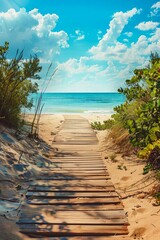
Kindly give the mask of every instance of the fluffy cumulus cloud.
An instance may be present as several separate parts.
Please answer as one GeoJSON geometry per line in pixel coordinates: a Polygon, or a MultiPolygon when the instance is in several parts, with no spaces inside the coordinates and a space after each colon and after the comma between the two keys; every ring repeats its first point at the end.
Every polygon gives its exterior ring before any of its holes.
{"type": "MultiPolygon", "coordinates": [[[[150,53],[155,51],[159,52],[160,40],[160,28],[158,27],[158,23],[152,22],[146,22],[138,24],[135,28],[150,30],[150,33],[144,31],[142,35],[140,31],[135,30],[140,34],[135,37],[134,34],[134,28],[132,32],[124,32],[125,27],[135,14],[140,14],[141,10],[134,8],[132,10],[125,12],[118,12],[114,14],[105,35],[98,41],[97,45],[89,49],[89,56],[82,57],[79,59],[70,59],[64,63],[59,65],[59,70],[57,73],[56,78],[62,81],[64,85],[68,82],[68,87],[71,86],[73,91],[78,89],[78,83],[82,85],[81,89],[85,91],[88,89],[92,92],[92,86],[93,84],[97,91],[116,91],[118,87],[123,86],[124,80],[132,76],[134,68],[140,68],[144,67],[148,64],[149,58],[150,53]],[[125,35],[130,39],[121,39],[125,35]],[[64,81],[66,77],[69,81],[64,81]],[[99,86],[103,86],[100,90],[99,86]]],[[[98,32],[98,34],[102,34],[102,32],[98,32]]]]}
{"type": "MultiPolygon", "coordinates": [[[[151,30],[149,37],[144,35],[140,35],[136,41],[132,42],[125,38],[123,42],[119,41],[119,36],[122,36],[124,28],[128,24],[129,20],[136,14],[140,14],[141,10],[134,8],[132,10],[125,12],[118,12],[114,14],[112,19],[109,25],[109,28],[106,33],[96,46],[92,47],[89,51],[91,55],[89,56],[96,60],[107,61],[105,62],[112,61],[113,63],[118,62],[122,66],[128,66],[129,63],[132,68],[143,66],[146,62],[146,58],[150,55],[151,51],[158,51],[160,42],[160,31],[158,27],[159,23],[155,22],[144,22],[137,25],[136,28],[143,30],[151,30]]],[[[124,32],[124,36],[125,35],[129,37],[133,36],[133,32],[124,32]]]]}
{"type": "Polygon", "coordinates": [[[152,16],[156,16],[160,11],[160,1],[152,5],[151,10],[152,8],[151,15],[152,16]]]}
{"type": "Polygon", "coordinates": [[[58,66],[58,70],[57,75],[61,75],[62,74],[67,77],[71,77],[71,78],[75,76],[75,75],[82,74],[86,74],[100,71],[103,68],[97,64],[95,64],[91,63],[89,58],[87,57],[81,57],[79,60],[74,58],[69,59],[69,60],[64,63],[59,64],[58,66]]]}
{"type": "Polygon", "coordinates": [[[45,61],[45,59],[50,60],[57,54],[59,54],[62,48],[67,48],[68,46],[67,39],[68,41],[68,36],[66,32],[62,31],[54,31],[56,25],[59,17],[55,14],[47,14],[43,15],[39,13],[38,9],[34,9],[28,13],[25,8],[21,8],[18,12],[14,9],[10,9],[6,12],[0,12],[0,44],[2,44],[6,41],[9,41],[11,46],[11,53],[13,49],[24,49],[26,53],[37,53],[38,56],[45,61]]]}
{"type": "Polygon", "coordinates": [[[132,18],[134,15],[139,13],[139,10],[135,8],[132,9],[132,10],[125,12],[118,12],[113,15],[113,19],[111,21],[109,25],[109,28],[106,33],[103,37],[99,42],[97,46],[93,46],[89,51],[93,56],[94,58],[99,60],[103,60],[107,59],[108,55],[110,56],[113,54],[114,57],[116,51],[117,52],[122,53],[125,51],[126,47],[123,43],[118,42],[118,38],[121,34],[124,28],[128,23],[130,18],[132,18]]]}
{"type": "Polygon", "coordinates": [[[158,22],[148,21],[149,22],[144,22],[140,23],[136,26],[134,27],[136,28],[143,31],[146,31],[155,29],[159,24],[158,22]]]}
{"type": "Polygon", "coordinates": [[[54,87],[54,91],[59,91],[59,90],[63,85],[63,90],[66,91],[80,91],[78,90],[91,92],[96,90],[97,92],[100,91],[115,91],[117,90],[117,86],[115,83],[116,79],[115,74],[116,72],[118,75],[119,70],[111,61],[107,63],[107,64],[104,68],[103,66],[92,59],[88,57],[82,57],[79,59],[70,59],[64,63],[58,65],[58,71],[56,72],[55,81],[56,83],[54,87]]]}

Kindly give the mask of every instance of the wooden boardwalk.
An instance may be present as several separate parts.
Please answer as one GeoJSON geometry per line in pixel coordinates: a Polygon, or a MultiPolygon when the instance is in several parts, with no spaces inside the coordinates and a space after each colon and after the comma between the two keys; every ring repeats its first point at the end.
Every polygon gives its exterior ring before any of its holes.
{"type": "Polygon", "coordinates": [[[53,158],[51,163],[48,168],[43,168],[40,176],[31,184],[26,196],[26,201],[22,208],[18,224],[21,232],[31,237],[56,240],[60,239],[63,240],[95,240],[102,240],[109,239],[116,240],[129,239],[127,227],[128,223],[123,207],[118,195],[115,190],[103,161],[98,151],[98,142],[95,134],[87,120],[79,116],[65,116],[65,120],[60,131],[57,135],[53,144],[56,150],[56,154],[53,158]]]}

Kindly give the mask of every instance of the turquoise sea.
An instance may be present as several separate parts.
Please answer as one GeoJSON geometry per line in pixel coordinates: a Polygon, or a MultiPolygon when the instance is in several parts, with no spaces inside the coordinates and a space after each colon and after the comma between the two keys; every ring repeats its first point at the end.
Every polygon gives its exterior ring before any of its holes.
{"type": "MultiPolygon", "coordinates": [[[[124,96],[118,93],[44,93],[42,101],[42,105],[44,103],[43,111],[42,114],[64,113],[86,113],[105,114],[111,114],[114,112],[113,109],[116,106],[122,104],[125,100],[124,96]]],[[[35,104],[39,95],[40,94],[36,95],[32,95],[33,99],[35,104]]],[[[35,107],[33,107],[29,113],[34,113],[35,111],[35,107]]]]}

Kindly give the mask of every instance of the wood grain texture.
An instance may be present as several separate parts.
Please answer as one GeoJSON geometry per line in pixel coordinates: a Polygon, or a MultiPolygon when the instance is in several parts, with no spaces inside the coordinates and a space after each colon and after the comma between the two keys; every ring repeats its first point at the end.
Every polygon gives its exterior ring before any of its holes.
{"type": "Polygon", "coordinates": [[[21,233],[27,234],[30,237],[57,240],[110,240],[129,240],[127,227],[128,221],[123,206],[113,185],[104,163],[98,150],[98,140],[93,130],[90,126],[87,120],[77,115],[67,116],[53,142],[53,147],[56,151],[50,157],[50,163],[48,166],[41,168],[41,174],[31,183],[27,193],[25,202],[22,207],[18,223],[21,233]]]}

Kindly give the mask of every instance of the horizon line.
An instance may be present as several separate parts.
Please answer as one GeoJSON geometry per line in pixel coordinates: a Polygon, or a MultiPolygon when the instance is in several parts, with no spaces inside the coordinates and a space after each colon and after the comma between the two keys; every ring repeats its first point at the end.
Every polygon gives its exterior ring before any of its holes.
{"type": "MultiPolygon", "coordinates": [[[[99,93],[120,93],[118,91],[116,92],[44,92],[47,93],[96,93],[94,94],[99,93]]],[[[41,93],[39,90],[38,93],[41,93]]]]}

